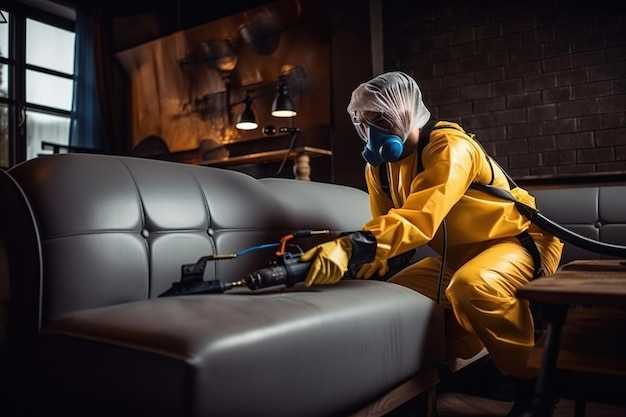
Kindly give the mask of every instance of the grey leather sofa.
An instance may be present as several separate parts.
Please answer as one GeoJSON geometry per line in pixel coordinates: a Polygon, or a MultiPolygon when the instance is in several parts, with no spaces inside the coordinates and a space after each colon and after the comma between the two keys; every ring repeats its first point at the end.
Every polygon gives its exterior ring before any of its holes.
{"type": "MultiPolygon", "coordinates": [[[[16,415],[189,416],[380,416],[423,392],[429,413],[443,360],[443,312],[434,302],[408,289],[387,282],[347,280],[336,285],[307,288],[300,284],[254,291],[243,289],[221,294],[157,297],[181,277],[181,266],[209,254],[238,253],[252,246],[278,241],[282,236],[297,230],[330,229],[330,236],[315,236],[294,241],[305,250],[344,231],[359,229],[370,217],[366,193],[346,186],[282,179],[256,179],[234,171],[138,158],[79,154],[44,156],[0,173],[0,237],[7,265],[10,293],[0,375],[16,415]]],[[[626,186],[536,190],[539,209],[551,219],[586,236],[626,245],[626,186]]],[[[269,264],[273,249],[206,264],[205,278],[230,282],[269,264]]],[[[601,256],[566,245],[563,261],[601,256]]],[[[431,252],[423,247],[417,257],[431,252]]]]}
{"type": "MultiPolygon", "coordinates": [[[[443,354],[443,313],[434,302],[401,286],[379,281],[346,280],[336,285],[306,288],[302,284],[251,291],[246,288],[221,294],[157,297],[181,278],[181,267],[206,255],[239,253],[255,245],[271,243],[296,230],[330,229],[330,236],[315,236],[292,241],[305,250],[344,231],[357,230],[369,219],[368,199],[365,192],[344,186],[283,179],[256,179],[235,171],[138,158],[80,154],[43,156],[0,173],[0,234],[8,263],[10,291],[3,363],[10,369],[0,373],[16,415],[191,416],[314,416],[383,415],[392,408],[425,391],[432,401],[443,354]]],[[[203,277],[229,283],[269,264],[275,249],[254,251],[233,259],[208,263],[203,277]]]]}

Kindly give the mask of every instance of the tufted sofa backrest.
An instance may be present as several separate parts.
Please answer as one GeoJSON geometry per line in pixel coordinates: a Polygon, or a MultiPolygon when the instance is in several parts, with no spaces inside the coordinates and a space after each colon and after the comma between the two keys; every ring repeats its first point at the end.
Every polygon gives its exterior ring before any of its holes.
{"type": "MultiPolygon", "coordinates": [[[[285,179],[259,180],[237,171],[138,158],[83,154],[64,154],[41,157],[18,165],[1,175],[0,186],[4,210],[1,231],[9,257],[12,303],[34,331],[52,320],[74,311],[156,297],[180,279],[181,265],[196,262],[200,257],[210,254],[236,253],[255,245],[277,242],[283,235],[299,229],[323,228],[332,230],[331,237],[343,231],[359,229],[369,218],[368,196],[365,192],[350,187],[285,179]]],[[[207,263],[205,278],[232,281],[255,269],[267,266],[274,251],[253,251],[235,259],[207,263]]],[[[318,236],[297,242],[305,249],[330,237],[318,236]]]]}
{"type": "MultiPolygon", "coordinates": [[[[530,193],[535,196],[539,211],[551,220],[583,236],[604,242],[626,246],[626,186],[603,186],[601,187],[579,187],[535,190],[530,193]]],[[[578,259],[595,259],[608,258],[608,256],[586,250],[566,243],[564,249],[561,262],[562,264],[578,259]]]]}
{"type": "MultiPolygon", "coordinates": [[[[49,321],[74,311],[156,297],[180,279],[181,266],[209,254],[237,253],[251,246],[276,242],[285,234],[302,229],[330,229],[331,236],[316,236],[295,242],[305,250],[344,231],[357,230],[370,218],[368,195],[360,190],[339,185],[275,178],[257,179],[235,171],[139,158],[81,154],[63,154],[32,159],[0,174],[0,236],[6,249],[9,265],[12,316],[21,322],[17,329],[34,335],[49,321]]],[[[626,245],[626,186],[533,190],[540,210],[552,220],[585,236],[607,242],[626,245]]],[[[273,254],[272,249],[248,253],[235,259],[207,263],[205,278],[231,281],[267,264],[273,254]]],[[[605,257],[567,244],[561,263],[576,259],[605,257]]]]}

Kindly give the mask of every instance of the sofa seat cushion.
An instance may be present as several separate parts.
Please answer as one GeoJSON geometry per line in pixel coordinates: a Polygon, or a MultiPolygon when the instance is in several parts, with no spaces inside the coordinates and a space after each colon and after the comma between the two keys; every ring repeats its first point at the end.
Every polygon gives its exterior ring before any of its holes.
{"type": "Polygon", "coordinates": [[[241,416],[245,415],[300,416],[345,415],[362,407],[423,369],[436,367],[443,359],[443,310],[432,301],[409,289],[387,282],[353,280],[330,286],[307,288],[300,284],[290,289],[276,288],[262,291],[160,298],[80,311],[55,320],[40,334],[44,383],[52,401],[98,404],[104,409],[115,406],[115,416],[128,414],[182,416],[241,416]]]}

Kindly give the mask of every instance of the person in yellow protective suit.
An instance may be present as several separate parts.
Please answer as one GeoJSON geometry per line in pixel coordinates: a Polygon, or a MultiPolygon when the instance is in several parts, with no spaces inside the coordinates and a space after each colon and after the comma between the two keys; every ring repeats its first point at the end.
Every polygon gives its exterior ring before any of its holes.
{"type": "Polygon", "coordinates": [[[359,135],[366,143],[363,155],[367,161],[365,175],[373,218],[359,231],[347,233],[329,242],[319,245],[304,253],[301,260],[312,262],[305,285],[331,284],[340,280],[351,265],[360,265],[355,277],[368,279],[377,274],[382,277],[388,270],[387,259],[427,243],[440,256],[424,258],[395,274],[390,281],[413,289],[441,303],[448,311],[446,330],[447,357],[469,358],[486,347],[494,363],[501,373],[515,378],[519,387],[510,416],[520,415],[531,402],[536,372],[526,366],[530,350],[534,344],[534,326],[528,302],[515,297],[516,289],[533,279],[536,269],[532,254],[521,244],[519,236],[527,231],[538,250],[544,274],[552,274],[558,266],[563,246],[560,240],[540,230],[518,211],[512,202],[471,187],[473,183],[488,184],[508,190],[523,203],[535,207],[534,197],[520,187],[511,189],[504,173],[495,161],[489,157],[479,143],[456,123],[440,121],[436,123],[418,161],[418,144],[421,131],[431,117],[415,80],[403,72],[388,72],[360,85],[354,90],[347,109],[359,135]],[[382,189],[380,169],[386,170],[390,196],[382,189]],[[442,278],[443,296],[439,296],[440,273],[442,278]]]}

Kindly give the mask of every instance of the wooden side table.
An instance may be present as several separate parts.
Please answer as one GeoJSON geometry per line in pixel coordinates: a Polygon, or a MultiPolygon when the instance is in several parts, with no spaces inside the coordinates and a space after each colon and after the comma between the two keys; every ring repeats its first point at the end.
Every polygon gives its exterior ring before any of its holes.
{"type": "MultiPolygon", "coordinates": [[[[600,375],[612,381],[626,381],[626,344],[622,335],[626,332],[626,262],[619,260],[589,260],[587,261],[575,261],[565,265],[554,275],[537,279],[518,289],[517,296],[539,305],[541,316],[546,322],[547,326],[545,334],[538,342],[530,358],[530,365],[537,364],[540,368],[535,397],[532,407],[526,415],[528,417],[544,417],[551,416],[552,400],[558,391],[556,373],[557,369],[571,371],[591,375],[600,375]]],[[[584,415],[584,408],[576,411],[577,415],[584,415]]],[[[626,398],[616,398],[616,400],[626,402],[626,398]]]]}

